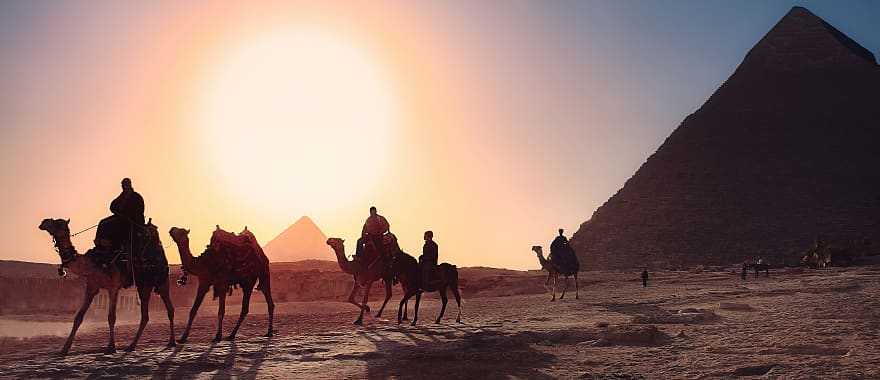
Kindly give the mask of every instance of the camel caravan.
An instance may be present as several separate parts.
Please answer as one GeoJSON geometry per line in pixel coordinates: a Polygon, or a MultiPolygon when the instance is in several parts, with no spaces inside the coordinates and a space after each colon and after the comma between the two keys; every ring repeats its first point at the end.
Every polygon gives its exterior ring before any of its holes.
{"type": "MultiPolygon", "coordinates": [[[[246,228],[238,234],[225,231],[218,225],[212,234],[209,245],[199,256],[194,256],[190,248],[189,229],[173,227],[168,231],[179,252],[183,274],[176,283],[185,286],[190,275],[198,278],[198,287],[185,328],[180,338],[176,339],[174,327],[174,311],[169,290],[169,267],[157,227],[151,220],[144,222],[144,200],[134,189],[129,178],[122,180],[122,193],[110,204],[111,216],[101,220],[98,224],[72,235],[69,228],[69,219],[44,219],[38,228],[50,234],[61,260],[59,275],[64,276],[70,272],[85,279],[85,297],[75,316],[73,326],[60,354],[67,354],[94,298],[102,288],[107,290],[109,302],[108,309],[109,340],[105,353],[116,352],[115,336],[116,308],[120,290],[135,286],[140,302],[140,325],[127,351],[134,351],[149,319],[150,292],[156,292],[164,303],[169,321],[168,348],[186,342],[201,304],[210,290],[218,303],[218,317],[214,342],[222,340],[226,298],[238,287],[242,292],[242,303],[239,318],[226,339],[234,340],[249,311],[250,298],[255,288],[264,294],[268,311],[268,337],[274,336],[274,303],[271,292],[270,262],[253,233],[246,228]],[[97,226],[93,247],[81,255],[74,246],[70,238],[97,226]]],[[[458,306],[457,322],[461,323],[461,299],[456,266],[447,263],[437,264],[437,247],[431,231],[425,232],[425,247],[418,261],[401,249],[386,219],[372,206],[351,261],[346,255],[343,238],[329,238],[326,243],[335,251],[340,270],[353,276],[354,285],[348,301],[361,309],[355,324],[362,325],[364,313],[370,311],[368,304],[369,291],[373,283],[382,280],[385,286],[385,300],[375,317],[380,317],[391,296],[393,284],[400,283],[404,294],[398,306],[398,324],[407,319],[407,301],[416,296],[412,325],[416,325],[422,292],[439,292],[443,305],[435,323],[440,323],[448,302],[447,292],[452,292],[458,306]],[[354,297],[363,290],[363,299],[359,304],[354,297]]]]}

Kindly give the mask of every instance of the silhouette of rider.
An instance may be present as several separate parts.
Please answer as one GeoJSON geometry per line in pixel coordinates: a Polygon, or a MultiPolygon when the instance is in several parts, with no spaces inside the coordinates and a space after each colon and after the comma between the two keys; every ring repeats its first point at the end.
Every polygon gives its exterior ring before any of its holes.
{"type": "Polygon", "coordinates": [[[389,232],[390,226],[387,220],[382,216],[378,214],[375,206],[371,206],[369,210],[371,215],[365,221],[362,231],[362,236],[368,244],[372,244],[376,252],[379,253],[379,257],[384,256],[384,252],[383,235],[389,232]]]}
{"type": "Polygon", "coordinates": [[[569,243],[568,240],[564,235],[564,230],[560,228],[558,231],[559,235],[555,238],[551,244],[551,257],[554,253],[558,253],[568,248],[569,243]]]}
{"type": "Polygon", "coordinates": [[[420,265],[422,273],[422,282],[423,286],[429,285],[433,280],[433,275],[437,266],[438,260],[438,245],[433,240],[433,232],[429,230],[424,233],[424,238],[425,242],[423,246],[422,254],[419,258],[420,265]]]}
{"type": "Polygon", "coordinates": [[[134,191],[130,178],[124,178],[121,183],[122,191],[111,203],[110,210],[114,215],[122,216],[130,222],[140,226],[145,224],[144,209],[144,200],[140,194],[134,191]]]}
{"type": "Polygon", "coordinates": [[[130,178],[124,178],[121,182],[122,192],[111,202],[110,209],[113,215],[103,219],[99,222],[95,240],[95,245],[97,249],[95,253],[95,260],[104,267],[114,257],[113,251],[130,251],[131,236],[141,231],[132,231],[133,226],[140,227],[144,225],[144,201],[140,194],[134,191],[130,178]]]}

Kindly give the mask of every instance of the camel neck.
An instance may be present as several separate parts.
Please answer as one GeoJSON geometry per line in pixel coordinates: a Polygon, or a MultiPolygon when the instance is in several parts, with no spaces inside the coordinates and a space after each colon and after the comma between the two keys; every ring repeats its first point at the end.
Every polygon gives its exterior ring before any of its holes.
{"type": "Polygon", "coordinates": [[[186,243],[178,243],[178,249],[180,256],[182,265],[185,271],[192,273],[195,270],[194,265],[194,259],[189,246],[188,240],[186,243]]]}
{"type": "Polygon", "coordinates": [[[332,248],[336,255],[338,264],[341,270],[346,273],[352,274],[352,269],[350,263],[346,257],[344,247],[339,247],[333,246],[332,248]]]}

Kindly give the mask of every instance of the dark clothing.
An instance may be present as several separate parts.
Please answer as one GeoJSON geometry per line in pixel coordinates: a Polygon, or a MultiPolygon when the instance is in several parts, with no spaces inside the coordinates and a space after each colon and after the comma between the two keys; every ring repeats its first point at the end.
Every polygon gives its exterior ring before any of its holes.
{"type": "Polygon", "coordinates": [[[568,247],[569,243],[568,242],[567,237],[559,235],[561,236],[557,236],[551,244],[551,255],[555,252],[560,252],[568,247]]]}
{"type": "Polygon", "coordinates": [[[389,232],[390,225],[384,217],[378,214],[367,217],[362,230],[362,237],[367,238],[368,244],[372,244],[378,255],[378,257],[385,257],[385,249],[383,240],[384,234],[389,232]]]}
{"type": "Polygon", "coordinates": [[[422,281],[425,286],[433,280],[433,273],[436,268],[438,260],[438,246],[433,240],[427,240],[423,246],[423,252],[419,259],[422,272],[422,281]]]}
{"type": "Polygon", "coordinates": [[[371,235],[383,235],[390,231],[390,226],[387,220],[383,216],[376,214],[377,215],[372,215],[366,219],[362,231],[362,235],[366,236],[371,235]]]}
{"type": "Polygon", "coordinates": [[[648,275],[648,274],[647,270],[644,270],[641,275],[642,280],[643,284],[643,287],[647,287],[648,275]]]}
{"type": "Polygon", "coordinates": [[[121,192],[119,196],[113,200],[110,206],[110,211],[115,215],[119,215],[140,226],[145,223],[144,211],[145,209],[144,200],[141,195],[133,190],[121,192]]]}

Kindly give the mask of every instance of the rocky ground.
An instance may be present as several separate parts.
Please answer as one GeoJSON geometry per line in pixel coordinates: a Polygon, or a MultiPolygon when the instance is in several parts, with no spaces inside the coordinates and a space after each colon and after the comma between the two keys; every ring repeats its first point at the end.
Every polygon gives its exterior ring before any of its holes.
{"type": "MultiPolygon", "coordinates": [[[[657,272],[644,290],[635,275],[616,272],[582,272],[580,299],[569,293],[564,300],[550,302],[550,294],[512,294],[464,299],[463,324],[453,322],[457,309],[453,303],[440,325],[433,322],[440,306],[436,298],[424,301],[418,326],[396,325],[396,303],[380,318],[367,318],[363,328],[350,324],[357,317],[353,306],[338,302],[288,302],[276,308],[278,337],[262,338],[266,326],[265,305],[258,302],[235,342],[211,343],[214,321],[211,301],[198,319],[189,343],[166,349],[167,326],[164,314],[154,313],[138,351],[103,355],[107,324],[90,320],[68,357],[57,356],[65,335],[55,319],[39,322],[4,319],[8,337],[0,338],[0,377],[78,378],[111,376],[178,378],[206,377],[285,378],[586,378],[590,379],[671,378],[880,378],[880,299],[880,266],[815,271],[795,269],[771,272],[771,277],[740,279],[737,272],[657,272]],[[21,331],[43,327],[48,335],[26,336],[21,331]]],[[[543,276],[534,272],[520,272],[521,281],[499,281],[500,287],[518,283],[543,283],[543,276]]],[[[134,324],[118,325],[118,346],[122,349],[134,333],[134,324]]],[[[176,321],[180,329],[185,321],[186,307],[180,307],[176,321]]],[[[227,310],[227,333],[238,309],[227,310]]]]}

